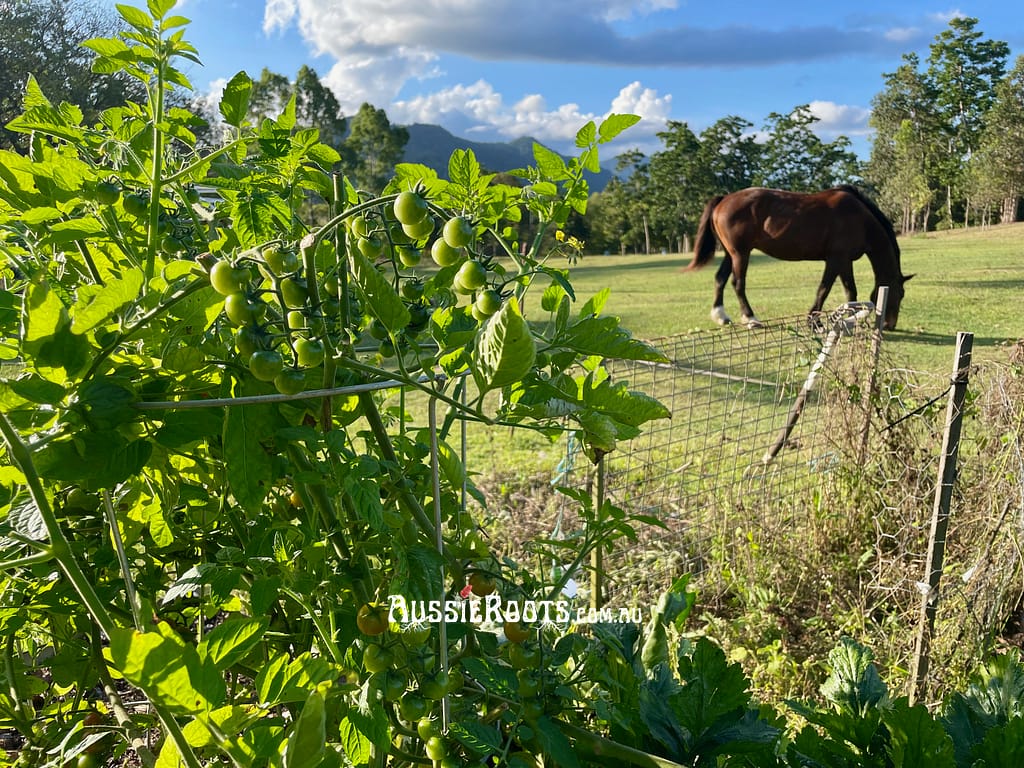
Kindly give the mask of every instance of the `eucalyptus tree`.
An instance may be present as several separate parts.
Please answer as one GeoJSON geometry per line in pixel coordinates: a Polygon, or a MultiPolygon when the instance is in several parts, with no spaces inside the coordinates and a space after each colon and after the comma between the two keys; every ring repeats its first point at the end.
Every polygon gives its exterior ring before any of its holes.
{"type": "Polygon", "coordinates": [[[973,168],[974,194],[998,207],[999,220],[1003,223],[1016,221],[1021,197],[1024,193],[1024,56],[1019,56],[1013,68],[996,87],[994,100],[986,115],[973,168]]]}
{"type": "Polygon", "coordinates": [[[995,87],[1004,77],[1009,51],[1008,43],[983,38],[983,33],[976,29],[978,18],[957,16],[950,20],[948,28],[938,35],[931,46],[926,76],[933,84],[937,110],[943,127],[945,155],[938,168],[945,193],[945,214],[949,225],[953,225],[955,214],[954,205],[961,202],[964,225],[968,224],[969,202],[965,199],[967,192],[967,170],[972,156],[978,149],[985,122],[985,116],[995,100],[995,87]]]}
{"type": "Polygon", "coordinates": [[[870,155],[865,171],[865,178],[878,192],[879,203],[901,226],[901,231],[913,231],[919,227],[928,229],[937,181],[937,166],[942,153],[942,131],[934,85],[920,70],[920,61],[915,53],[903,55],[903,63],[893,72],[884,74],[885,89],[874,96],[869,124],[874,130],[870,155]]]}
{"type": "Polygon", "coordinates": [[[840,136],[831,142],[824,142],[811,127],[820,120],[811,112],[809,105],[800,105],[788,114],[770,113],[763,127],[766,138],[763,145],[762,166],[755,180],[761,185],[801,192],[816,191],[859,179],[860,165],[848,137],[840,136]]]}

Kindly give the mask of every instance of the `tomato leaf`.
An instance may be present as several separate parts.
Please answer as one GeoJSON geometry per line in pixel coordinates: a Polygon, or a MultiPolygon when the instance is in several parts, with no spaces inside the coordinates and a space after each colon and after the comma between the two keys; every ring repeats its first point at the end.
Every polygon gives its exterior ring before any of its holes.
{"type": "Polygon", "coordinates": [[[12,503],[6,520],[13,530],[34,541],[46,541],[49,537],[46,527],[38,507],[33,498],[30,494],[25,493],[18,496],[12,503]]]}
{"type": "Polygon", "coordinates": [[[569,177],[565,161],[559,154],[536,142],[533,145],[533,153],[539,171],[546,179],[554,181],[565,179],[569,177]]]}
{"type": "Polygon", "coordinates": [[[232,205],[231,212],[239,241],[243,247],[250,247],[278,236],[283,231],[288,231],[291,223],[291,214],[286,201],[278,194],[266,192],[253,192],[252,194],[241,197],[232,205]]]}
{"type": "Polygon", "coordinates": [[[326,748],[326,718],[323,694],[317,689],[313,689],[307,698],[297,719],[292,726],[286,745],[284,755],[284,768],[315,768],[322,761],[326,748]]]}
{"type": "Polygon", "coordinates": [[[161,622],[155,632],[142,632],[118,627],[111,633],[109,651],[112,664],[126,680],[143,690],[151,700],[162,704],[176,714],[195,715],[206,713],[222,704],[226,696],[226,686],[223,678],[212,664],[202,662],[195,648],[184,643],[165,622],[161,622]]]}
{"type": "Polygon", "coordinates": [[[255,619],[241,616],[227,619],[211,631],[198,646],[198,651],[201,657],[209,658],[219,670],[226,670],[246,655],[258,644],[267,628],[267,619],[255,619]]]}
{"type": "Polygon", "coordinates": [[[252,79],[243,71],[239,71],[228,82],[225,86],[218,107],[227,124],[239,128],[244,122],[248,113],[248,109],[252,90],[252,79]]]}
{"type": "Polygon", "coordinates": [[[143,273],[137,270],[128,272],[124,277],[110,280],[104,285],[83,285],[78,292],[78,299],[70,311],[72,320],[71,329],[74,334],[83,334],[93,329],[126,304],[137,300],[144,278],[143,273]]]}
{"type": "Polygon", "coordinates": [[[391,333],[397,333],[409,324],[411,317],[408,309],[392,285],[376,268],[368,259],[356,250],[352,250],[350,255],[352,260],[352,276],[364,297],[369,310],[391,333]]]}
{"type": "Polygon", "coordinates": [[[268,492],[273,478],[273,464],[270,453],[256,436],[272,435],[277,425],[277,411],[267,404],[229,408],[224,421],[223,448],[228,484],[235,498],[244,509],[254,513],[259,511],[268,492]]]}
{"type": "Polygon", "coordinates": [[[619,318],[611,316],[604,317],[585,317],[552,340],[552,346],[561,346],[586,355],[598,355],[602,357],[629,360],[642,360],[654,362],[670,362],[664,354],[648,343],[634,338],[628,331],[620,326],[619,318]]]}
{"type": "Polygon", "coordinates": [[[618,114],[612,113],[606,118],[601,123],[598,130],[599,136],[598,143],[606,143],[612,140],[625,130],[639,122],[641,118],[637,115],[631,114],[618,114]]]}
{"type": "Polygon", "coordinates": [[[541,716],[533,723],[538,741],[545,755],[550,755],[555,764],[564,768],[579,768],[580,764],[569,740],[561,731],[555,722],[545,716],[541,716]]]}
{"type": "Polygon", "coordinates": [[[493,727],[489,727],[478,721],[467,719],[461,719],[450,724],[448,734],[477,755],[482,756],[501,753],[503,745],[503,740],[498,730],[493,727]]]}
{"type": "Polygon", "coordinates": [[[472,357],[474,372],[481,394],[508,385],[520,380],[532,369],[536,356],[535,344],[527,323],[522,315],[516,297],[511,297],[496,314],[491,317],[478,335],[472,357]]]}

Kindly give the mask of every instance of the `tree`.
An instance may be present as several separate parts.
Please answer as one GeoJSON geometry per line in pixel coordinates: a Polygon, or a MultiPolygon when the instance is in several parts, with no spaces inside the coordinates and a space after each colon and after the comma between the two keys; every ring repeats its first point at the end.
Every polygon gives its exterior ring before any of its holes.
{"type": "Polygon", "coordinates": [[[1000,205],[999,218],[1002,223],[1016,221],[1020,198],[1024,191],[1024,56],[1019,56],[1012,70],[996,87],[994,101],[985,116],[985,124],[979,139],[979,146],[974,165],[975,195],[1000,205]]]}
{"type": "Polygon", "coordinates": [[[263,68],[259,80],[253,80],[249,104],[249,115],[257,123],[264,119],[276,117],[283,110],[291,95],[292,85],[286,76],[263,68]]]}
{"type": "Polygon", "coordinates": [[[332,91],[322,83],[316,72],[304,64],[298,71],[294,87],[296,98],[296,115],[299,123],[319,130],[320,141],[336,149],[340,147],[345,137],[347,122],[341,111],[341,106],[332,91]]]}
{"type": "Polygon", "coordinates": [[[16,146],[16,135],[2,127],[21,112],[25,84],[29,75],[35,77],[45,95],[55,104],[65,100],[82,108],[87,123],[92,122],[103,109],[120,104],[126,100],[143,101],[144,92],[140,84],[120,73],[115,75],[97,75],[90,70],[96,54],[80,45],[86,40],[112,34],[123,26],[106,6],[96,0],[0,0],[0,149],[16,146]]]}
{"type": "Polygon", "coordinates": [[[895,219],[901,222],[901,230],[905,232],[928,228],[934,194],[932,190],[937,189],[936,168],[942,149],[942,132],[933,85],[919,70],[919,60],[915,53],[904,55],[902,64],[894,72],[884,74],[885,89],[872,99],[872,111],[869,122],[875,132],[865,174],[867,181],[878,190],[879,204],[895,219]]]}
{"type": "Polygon", "coordinates": [[[728,116],[718,120],[700,134],[699,163],[704,167],[709,178],[709,188],[704,191],[709,195],[728,193],[746,188],[752,185],[762,163],[762,148],[751,132],[754,124],[738,116],[728,116]]]}
{"type": "Polygon", "coordinates": [[[707,168],[700,164],[700,140],[685,122],[668,121],[668,130],[657,134],[666,146],[665,150],[652,155],[649,166],[650,188],[646,196],[649,223],[659,239],[664,239],[672,250],[683,251],[681,240],[684,234],[693,234],[709,184],[707,168]]]}
{"type": "Polygon", "coordinates": [[[381,191],[393,172],[395,166],[401,159],[409,137],[406,127],[391,125],[384,110],[365,103],[351,120],[351,130],[341,150],[344,172],[362,189],[375,192],[381,191]]]}
{"type": "MultiPolygon", "coordinates": [[[[950,226],[954,219],[954,198],[966,195],[967,168],[971,157],[978,148],[985,117],[995,98],[995,86],[1004,76],[1009,50],[1006,42],[982,39],[982,32],[975,29],[979,19],[968,17],[954,17],[931,46],[927,76],[933,84],[937,109],[944,129],[945,147],[944,162],[939,166],[940,180],[946,192],[946,215],[950,226]]],[[[963,221],[966,227],[969,206],[965,200],[963,221]]]]}
{"type": "Polygon", "coordinates": [[[763,128],[768,137],[763,146],[763,165],[756,181],[762,185],[795,191],[808,192],[832,187],[839,183],[852,182],[860,176],[859,162],[847,137],[841,136],[829,143],[823,142],[810,128],[819,120],[810,111],[809,105],[800,105],[788,114],[770,113],[763,128]]]}

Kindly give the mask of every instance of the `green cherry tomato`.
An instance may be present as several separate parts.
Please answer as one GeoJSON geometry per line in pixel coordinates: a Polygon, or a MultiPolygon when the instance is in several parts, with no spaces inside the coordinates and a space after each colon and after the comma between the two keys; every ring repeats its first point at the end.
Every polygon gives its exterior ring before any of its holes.
{"type": "Polygon", "coordinates": [[[369,333],[372,338],[379,341],[385,340],[389,338],[389,330],[379,319],[375,318],[371,322],[369,328],[369,333]]]}
{"type": "Polygon", "coordinates": [[[240,357],[247,363],[252,354],[259,348],[259,335],[254,326],[242,325],[235,332],[235,348],[240,357]]]}
{"type": "Polygon", "coordinates": [[[75,764],[77,768],[99,768],[100,764],[100,761],[98,757],[88,752],[84,752],[79,755],[75,764]]]}
{"type": "Polygon", "coordinates": [[[425,742],[432,738],[441,736],[441,730],[439,722],[433,718],[428,716],[420,719],[417,723],[416,730],[421,739],[425,742]]]}
{"type": "Polygon", "coordinates": [[[444,697],[448,692],[448,688],[450,680],[448,673],[442,670],[438,670],[435,674],[425,677],[420,684],[420,693],[428,699],[434,700],[438,700],[444,697]]]}
{"type": "Polygon", "coordinates": [[[325,356],[325,349],[323,343],[319,341],[301,338],[296,341],[295,346],[297,360],[300,367],[307,368],[316,367],[324,362],[325,356]]]}
{"type": "Polygon", "coordinates": [[[305,375],[303,371],[292,368],[286,368],[276,375],[273,380],[274,386],[280,394],[289,395],[299,394],[305,390],[305,375]]]}
{"type": "Polygon", "coordinates": [[[383,671],[389,668],[394,663],[395,657],[393,652],[385,646],[375,643],[367,645],[363,652],[362,657],[363,665],[367,672],[374,673],[383,671]]]}
{"type": "Polygon", "coordinates": [[[275,350],[260,350],[253,353],[249,361],[249,367],[250,371],[258,380],[266,382],[273,382],[283,369],[284,361],[281,353],[275,350]]]}
{"type": "Polygon", "coordinates": [[[361,254],[367,258],[372,260],[382,255],[385,243],[381,238],[375,235],[371,235],[367,237],[362,237],[357,240],[357,246],[361,254]]]}
{"type": "Polygon", "coordinates": [[[420,222],[428,215],[428,205],[426,200],[417,193],[410,191],[402,191],[396,198],[393,204],[394,217],[403,225],[412,225],[420,222]]]}
{"type": "Polygon", "coordinates": [[[413,240],[418,242],[423,240],[430,236],[434,230],[435,223],[431,216],[427,216],[421,221],[415,224],[402,224],[402,231],[413,240]]]}
{"type": "Polygon", "coordinates": [[[299,264],[298,255],[291,251],[283,249],[276,245],[271,245],[264,248],[261,253],[263,259],[274,275],[281,276],[293,272],[298,268],[299,264]]]}
{"type": "Polygon", "coordinates": [[[496,313],[501,307],[502,301],[499,293],[491,288],[480,293],[477,298],[475,303],[475,307],[483,316],[488,317],[496,313]]]}
{"type": "Polygon", "coordinates": [[[383,697],[386,701],[397,701],[406,693],[409,681],[407,674],[399,669],[388,669],[381,673],[377,673],[384,676],[382,689],[383,697]]]}
{"type": "Polygon", "coordinates": [[[237,326],[250,325],[256,318],[256,311],[254,307],[254,303],[249,301],[243,293],[237,292],[226,296],[224,303],[224,311],[230,321],[237,326]]]}
{"type": "Polygon", "coordinates": [[[102,181],[96,184],[95,193],[95,198],[97,202],[103,205],[113,205],[120,199],[121,191],[119,184],[109,181],[102,181]]]}
{"type": "Polygon", "coordinates": [[[369,224],[366,218],[362,215],[358,215],[350,221],[350,228],[352,232],[356,237],[363,238],[369,234],[370,230],[369,224]]]}
{"type": "Polygon", "coordinates": [[[431,248],[431,257],[438,266],[443,267],[451,266],[455,264],[460,260],[462,253],[459,249],[448,244],[446,240],[442,238],[438,238],[434,242],[431,248]]]}
{"type": "Polygon", "coordinates": [[[136,192],[123,197],[123,206],[126,213],[134,217],[138,218],[147,214],[149,209],[149,204],[146,198],[136,192]]]}
{"type": "Polygon", "coordinates": [[[453,248],[458,248],[466,246],[472,241],[474,233],[474,227],[464,216],[457,216],[450,219],[445,223],[443,231],[443,239],[453,248]]]}
{"type": "Polygon", "coordinates": [[[418,693],[412,691],[404,693],[399,702],[399,710],[402,718],[408,722],[416,722],[428,715],[432,707],[432,703],[424,697],[418,693]]]}
{"type": "Polygon", "coordinates": [[[407,268],[411,268],[417,266],[421,261],[422,257],[422,253],[418,248],[402,246],[397,249],[399,259],[403,266],[407,268]]]}
{"type": "Polygon", "coordinates": [[[441,736],[433,736],[425,741],[425,750],[427,755],[431,760],[438,761],[444,759],[447,755],[447,747],[445,742],[441,736]]]}
{"type": "Polygon", "coordinates": [[[293,330],[298,330],[306,328],[306,318],[304,313],[299,310],[290,310],[287,314],[287,323],[289,328],[293,330]]]}
{"type": "Polygon", "coordinates": [[[280,281],[280,287],[282,298],[286,307],[290,309],[297,309],[304,306],[309,296],[308,288],[304,280],[288,277],[280,281]]]}
{"type": "Polygon", "coordinates": [[[210,282],[215,291],[225,297],[242,291],[249,280],[250,274],[247,269],[234,267],[229,261],[222,260],[215,263],[210,271],[210,282]]]}
{"type": "Polygon", "coordinates": [[[407,279],[402,281],[401,289],[401,293],[404,298],[411,301],[417,301],[423,296],[424,290],[424,283],[417,279],[407,279]]]}
{"type": "Polygon", "coordinates": [[[456,281],[471,291],[475,291],[486,285],[486,268],[478,261],[472,259],[463,263],[456,275],[456,281]]]}

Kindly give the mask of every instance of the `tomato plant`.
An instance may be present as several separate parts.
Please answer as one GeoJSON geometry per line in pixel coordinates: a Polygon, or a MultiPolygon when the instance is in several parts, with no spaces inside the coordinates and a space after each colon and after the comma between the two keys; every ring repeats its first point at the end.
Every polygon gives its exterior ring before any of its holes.
{"type": "MultiPolygon", "coordinates": [[[[616,645],[608,638],[541,628],[501,633],[471,623],[440,629],[391,623],[388,595],[431,602],[468,583],[478,595],[493,596],[497,580],[515,600],[561,593],[552,576],[493,558],[462,500],[469,493],[483,500],[451,442],[460,421],[514,424],[550,435],[572,430],[593,457],[667,412],[660,404],[612,382],[595,361],[603,356],[665,361],[603,313],[603,293],[576,307],[567,269],[551,265],[541,237],[524,248],[512,238],[525,215],[549,230],[586,205],[586,173],[598,170],[597,149],[636,120],[619,114],[580,129],[574,159],[535,148],[535,165],[517,171],[519,185],[496,183],[467,149],[453,152],[444,178],[433,169],[402,164],[380,195],[368,195],[335,171],[340,154],[297,123],[294,99],[255,126],[248,118],[253,83],[243,72],[225,84],[218,111],[232,137],[215,150],[196,145],[194,115],[172,98],[189,87],[179,62],[197,60],[169,0],[149,0],[145,10],[118,5],[130,34],[89,43],[100,71],[137,79],[146,86],[147,104],[115,106],[87,125],[75,109],[51,106],[35,81],[26,84],[26,111],[8,127],[33,138],[31,156],[0,150],[0,239],[3,273],[5,378],[0,419],[6,463],[0,473],[5,604],[17,613],[0,623],[6,686],[0,693],[0,718],[31,738],[32,755],[58,755],[93,689],[109,691],[120,734],[160,730],[160,739],[132,741],[142,764],[340,765],[401,764],[408,756],[498,763],[526,742],[520,686],[509,659],[537,672],[521,684],[528,695],[536,678],[568,700],[532,719],[533,740],[563,757],[569,741],[607,748],[582,708],[596,689],[632,734],[643,732],[622,692],[641,683],[630,658],[615,682],[589,661],[616,645]],[[381,387],[423,392],[452,410],[435,428],[386,409],[381,387]],[[435,703],[451,725],[486,720],[491,726],[470,734],[429,719],[435,703]],[[419,272],[422,250],[441,222],[444,230],[428,247],[441,269],[419,272]],[[148,703],[145,714],[119,701],[126,687],[148,703]],[[199,184],[221,192],[212,202],[194,194],[199,184]],[[536,670],[549,657],[557,669],[536,670]]],[[[579,498],[588,533],[575,559],[633,533],[630,515],[602,515],[579,498]]]]}

